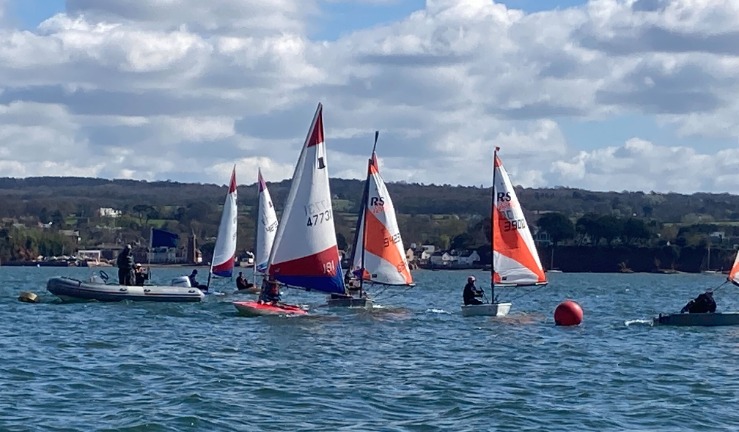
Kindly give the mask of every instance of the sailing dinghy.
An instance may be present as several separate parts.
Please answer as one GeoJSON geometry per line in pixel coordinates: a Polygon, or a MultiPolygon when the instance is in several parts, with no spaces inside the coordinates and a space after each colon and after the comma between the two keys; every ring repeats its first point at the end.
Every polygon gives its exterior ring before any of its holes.
{"type": "Polygon", "coordinates": [[[490,302],[477,305],[465,305],[461,307],[463,316],[505,316],[510,312],[511,302],[498,302],[495,295],[495,285],[514,286],[546,285],[547,281],[535,244],[516,194],[509,177],[498,155],[499,148],[495,147],[494,162],[491,219],[492,228],[491,245],[492,252],[491,279],[491,295],[490,302]]]}
{"type": "Polygon", "coordinates": [[[350,261],[352,265],[352,271],[358,283],[359,298],[333,298],[328,301],[329,306],[353,306],[366,307],[372,303],[365,295],[364,283],[392,286],[414,286],[413,280],[407,260],[393,203],[379,170],[376,149],[379,132],[376,131],[372,154],[369,160],[367,174],[350,261]]]}
{"type": "Polygon", "coordinates": [[[256,283],[258,276],[264,277],[268,266],[268,259],[273,244],[278,222],[273,203],[260,169],[258,171],[258,205],[255,241],[255,258],[253,264],[253,276],[251,286],[235,291],[238,293],[259,294],[260,288],[256,283]]]}
{"type": "Polygon", "coordinates": [[[211,265],[207,285],[209,289],[211,281],[211,276],[226,278],[232,278],[234,269],[237,238],[238,219],[237,212],[237,187],[236,180],[235,167],[234,165],[229,184],[229,188],[225,199],[215,245],[213,257],[211,265]]]}
{"type": "MultiPolygon", "coordinates": [[[[293,174],[291,186],[281,220],[277,228],[272,248],[270,252],[267,271],[268,277],[290,287],[330,294],[345,294],[345,288],[341,270],[333,216],[322,115],[322,104],[319,103],[293,174]]],[[[283,307],[283,314],[296,314],[295,305],[265,305],[258,302],[235,302],[235,306],[241,313],[259,315],[272,314],[266,310],[265,306],[283,307]]]]}
{"type": "MultiPolygon", "coordinates": [[[[689,326],[726,326],[739,325],[739,312],[727,312],[723,313],[717,312],[709,313],[683,313],[661,314],[652,321],[656,325],[689,326]]],[[[723,285],[729,282],[739,287],[739,250],[733,265],[723,285]]]]}

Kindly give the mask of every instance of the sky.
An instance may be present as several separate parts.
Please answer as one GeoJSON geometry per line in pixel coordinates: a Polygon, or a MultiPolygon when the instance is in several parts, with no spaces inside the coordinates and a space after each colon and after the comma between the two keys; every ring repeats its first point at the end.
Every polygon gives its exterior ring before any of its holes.
{"type": "Polygon", "coordinates": [[[76,176],[227,184],[235,164],[238,184],[254,184],[259,166],[268,182],[290,178],[318,102],[322,102],[330,177],[363,179],[375,129],[381,131],[377,149],[384,180],[458,185],[490,186],[494,146],[515,184],[527,187],[570,187],[601,191],[710,192],[737,194],[739,186],[739,3],[735,0],[309,0],[148,0],[0,0],[0,177],[76,176]]]}

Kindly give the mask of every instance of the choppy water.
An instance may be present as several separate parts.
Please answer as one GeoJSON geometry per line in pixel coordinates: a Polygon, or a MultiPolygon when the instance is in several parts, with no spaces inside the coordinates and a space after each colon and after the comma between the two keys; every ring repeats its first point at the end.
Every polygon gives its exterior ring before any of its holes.
{"type": "MultiPolygon", "coordinates": [[[[723,275],[551,274],[549,287],[498,291],[515,304],[507,318],[462,317],[458,309],[466,273],[415,271],[418,286],[412,290],[386,290],[377,301],[387,307],[369,312],[315,308],[313,317],[239,317],[230,302],[237,298],[209,296],[203,304],[103,303],[61,304],[44,288],[47,278],[58,275],[86,278],[90,269],[28,268],[0,267],[0,304],[3,310],[0,331],[0,431],[255,431],[260,430],[355,431],[610,430],[729,430],[737,428],[739,328],[659,328],[647,324],[656,313],[674,311],[703,289],[720,285],[723,275]],[[565,298],[577,299],[585,311],[585,322],[575,329],[553,326],[553,309],[565,298]],[[15,299],[25,289],[42,295],[41,304],[24,304],[15,299]]],[[[715,294],[721,310],[739,310],[737,288],[723,287],[715,294]]],[[[321,294],[287,291],[285,300],[318,306],[325,300],[321,294]]],[[[186,270],[156,269],[154,275],[164,281],[186,270]]],[[[481,271],[478,280],[490,280],[481,271]]]]}

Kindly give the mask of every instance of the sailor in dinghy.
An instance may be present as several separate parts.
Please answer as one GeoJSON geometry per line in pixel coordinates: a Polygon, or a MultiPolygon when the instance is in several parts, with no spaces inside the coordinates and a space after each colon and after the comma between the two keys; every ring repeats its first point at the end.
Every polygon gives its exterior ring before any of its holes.
{"type": "Polygon", "coordinates": [[[392,200],[380,172],[376,151],[380,131],[375,131],[374,142],[371,156],[368,161],[367,176],[357,223],[350,261],[353,271],[347,271],[345,282],[345,294],[332,294],[328,301],[329,306],[373,308],[373,303],[363,286],[368,283],[373,285],[410,287],[414,286],[392,200]]]}
{"type": "Polygon", "coordinates": [[[493,161],[493,184],[491,200],[491,290],[490,303],[474,304],[465,304],[461,306],[463,316],[505,316],[510,312],[511,302],[499,302],[495,294],[495,285],[515,287],[546,285],[547,279],[540,261],[531,232],[509,176],[498,156],[499,147],[495,147],[493,161]]]}
{"type": "Polygon", "coordinates": [[[735,261],[728,275],[727,280],[718,287],[712,290],[708,290],[689,302],[679,313],[665,314],[660,314],[652,321],[656,325],[695,326],[730,326],[739,325],[739,312],[716,312],[716,304],[713,298],[713,293],[722,286],[729,283],[739,286],[739,251],[736,256],[735,261]]]}

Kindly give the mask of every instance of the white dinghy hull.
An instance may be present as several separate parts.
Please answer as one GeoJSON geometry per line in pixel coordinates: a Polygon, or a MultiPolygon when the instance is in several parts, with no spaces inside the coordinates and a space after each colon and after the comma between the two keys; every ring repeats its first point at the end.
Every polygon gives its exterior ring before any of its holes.
{"type": "Polygon", "coordinates": [[[461,306],[462,316],[491,316],[502,317],[508,315],[511,307],[512,303],[507,302],[503,303],[484,304],[476,305],[465,305],[461,306]]]}
{"type": "Polygon", "coordinates": [[[731,312],[727,313],[687,313],[665,314],[661,314],[654,319],[654,325],[689,326],[732,326],[739,325],[739,312],[731,312]]]}

